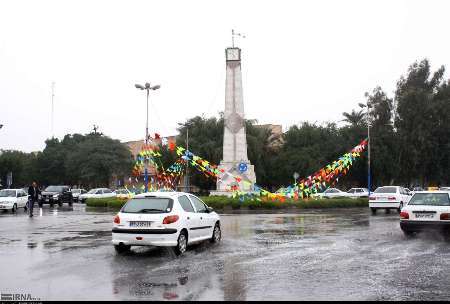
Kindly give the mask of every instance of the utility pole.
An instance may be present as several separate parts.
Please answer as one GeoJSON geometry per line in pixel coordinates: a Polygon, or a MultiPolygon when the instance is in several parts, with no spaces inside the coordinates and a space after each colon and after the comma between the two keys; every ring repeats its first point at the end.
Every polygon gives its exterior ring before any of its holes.
{"type": "MultiPolygon", "coordinates": [[[[142,90],[146,90],[147,101],[146,122],[146,126],[145,145],[149,144],[148,143],[149,136],[148,131],[148,116],[149,96],[149,91],[152,90],[156,90],[160,88],[160,85],[151,86],[150,83],[145,83],[145,85],[135,84],[135,88],[142,90]]],[[[145,186],[145,192],[148,192],[148,160],[145,160],[144,182],[145,186]]]]}
{"type": "MultiPolygon", "coordinates": [[[[187,160],[186,165],[186,170],[185,187],[185,191],[188,192],[189,192],[189,163],[187,160]]],[[[189,126],[187,126],[186,129],[187,134],[186,137],[186,148],[188,152],[189,150],[189,126]]]]}
{"type": "Polygon", "coordinates": [[[51,90],[51,128],[52,138],[54,138],[54,92],[55,82],[52,82],[51,90]]]}

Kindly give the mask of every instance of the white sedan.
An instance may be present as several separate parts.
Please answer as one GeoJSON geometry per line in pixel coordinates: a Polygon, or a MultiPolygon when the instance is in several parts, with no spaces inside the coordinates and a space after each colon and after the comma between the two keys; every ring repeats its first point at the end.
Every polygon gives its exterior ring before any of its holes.
{"type": "Polygon", "coordinates": [[[348,196],[348,193],[342,191],[336,188],[330,188],[321,193],[314,194],[313,197],[322,198],[331,198],[344,197],[348,196]]]}
{"type": "Polygon", "coordinates": [[[18,208],[24,208],[25,212],[27,210],[28,194],[22,189],[2,189],[4,190],[0,190],[0,210],[10,210],[14,213],[16,212],[18,208]]]}
{"type": "Polygon", "coordinates": [[[352,188],[348,190],[347,193],[349,197],[354,198],[368,197],[369,193],[368,189],[366,188],[352,188]]]}
{"type": "Polygon", "coordinates": [[[399,213],[403,207],[407,204],[411,197],[409,193],[403,187],[397,186],[384,186],[378,188],[370,195],[369,200],[369,206],[371,210],[372,214],[376,214],[378,209],[385,209],[387,213],[392,209],[396,209],[399,213]]]}
{"type": "Polygon", "coordinates": [[[409,235],[430,228],[434,228],[450,231],[450,193],[446,191],[422,191],[415,193],[407,205],[401,210],[400,217],[400,226],[405,235],[409,235]]]}
{"type": "Polygon", "coordinates": [[[112,242],[117,252],[121,253],[129,251],[132,246],[151,246],[174,247],[176,254],[181,254],[185,252],[189,244],[207,240],[216,243],[220,242],[221,236],[220,216],[197,197],[189,193],[177,192],[151,192],[137,195],[126,203],[120,211],[115,217],[112,232],[112,242]]]}
{"type": "Polygon", "coordinates": [[[89,198],[105,198],[116,197],[116,193],[111,190],[107,188],[96,188],[91,190],[85,194],[83,194],[79,195],[78,200],[83,203],[89,198]]]}

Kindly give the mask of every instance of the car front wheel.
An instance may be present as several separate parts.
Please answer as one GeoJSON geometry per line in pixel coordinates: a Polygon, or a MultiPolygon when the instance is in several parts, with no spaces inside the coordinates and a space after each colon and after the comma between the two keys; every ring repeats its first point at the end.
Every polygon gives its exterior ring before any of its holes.
{"type": "Polygon", "coordinates": [[[371,210],[372,215],[375,215],[377,213],[377,209],[375,208],[370,208],[371,210]]]}
{"type": "Polygon", "coordinates": [[[114,245],[115,251],[120,254],[127,252],[129,252],[131,248],[131,246],[129,245],[120,244],[118,245],[114,245]]]}
{"type": "Polygon", "coordinates": [[[177,245],[175,248],[175,252],[177,255],[181,255],[182,254],[186,251],[187,247],[187,236],[185,231],[181,231],[179,236],[178,238],[177,245]]]}
{"type": "Polygon", "coordinates": [[[221,239],[221,230],[219,222],[218,224],[217,222],[214,228],[212,237],[210,241],[212,242],[210,243],[219,243],[221,239]]]}
{"type": "Polygon", "coordinates": [[[12,209],[12,213],[16,213],[17,209],[17,205],[15,204],[14,204],[12,209]]]}

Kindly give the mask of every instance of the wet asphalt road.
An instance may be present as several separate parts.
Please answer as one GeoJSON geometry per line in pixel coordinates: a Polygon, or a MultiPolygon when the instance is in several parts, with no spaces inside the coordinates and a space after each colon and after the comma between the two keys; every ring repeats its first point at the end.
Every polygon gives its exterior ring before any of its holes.
{"type": "Polygon", "coordinates": [[[383,300],[447,300],[450,296],[450,243],[437,234],[423,234],[411,239],[405,238],[400,230],[397,213],[370,215],[367,208],[305,211],[294,214],[222,214],[223,241],[218,246],[207,243],[193,246],[179,259],[169,249],[137,247],[126,256],[117,256],[110,242],[113,212],[86,209],[84,205],[74,204],[73,209],[66,206],[52,210],[45,205],[42,214],[30,219],[21,211],[16,215],[0,212],[0,293],[28,293],[43,300],[171,300],[383,300]]]}

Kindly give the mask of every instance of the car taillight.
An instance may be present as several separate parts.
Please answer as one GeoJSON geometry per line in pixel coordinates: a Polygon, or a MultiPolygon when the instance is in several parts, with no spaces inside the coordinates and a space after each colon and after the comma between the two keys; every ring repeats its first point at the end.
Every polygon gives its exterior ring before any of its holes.
{"type": "Polygon", "coordinates": [[[163,224],[170,224],[175,222],[178,221],[179,217],[178,215],[172,215],[170,216],[166,216],[163,221],[163,224]]]}
{"type": "Polygon", "coordinates": [[[400,218],[403,219],[409,219],[409,213],[407,212],[400,212],[400,218]]]}
{"type": "Polygon", "coordinates": [[[371,197],[370,195],[369,200],[376,200],[376,197],[372,196],[371,197]]]}
{"type": "Polygon", "coordinates": [[[440,220],[450,220],[450,213],[442,213],[440,216],[440,220]]]}
{"type": "Polygon", "coordinates": [[[388,197],[388,200],[396,200],[396,197],[388,197]]]}
{"type": "Polygon", "coordinates": [[[114,223],[116,224],[120,224],[120,218],[117,214],[114,218],[114,223]]]}

